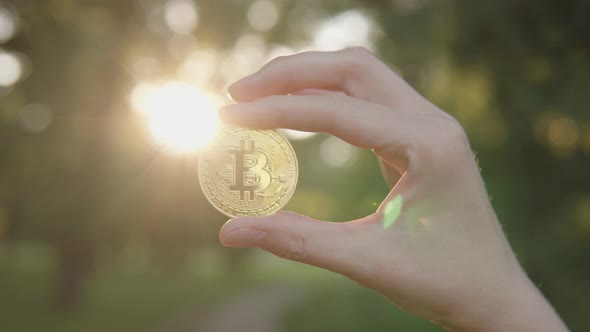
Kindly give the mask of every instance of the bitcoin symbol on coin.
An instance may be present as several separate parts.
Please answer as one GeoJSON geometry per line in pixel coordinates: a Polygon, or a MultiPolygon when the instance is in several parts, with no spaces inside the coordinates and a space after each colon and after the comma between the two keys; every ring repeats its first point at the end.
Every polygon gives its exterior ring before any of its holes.
{"type": "Polygon", "coordinates": [[[278,211],[286,204],[293,194],[297,180],[298,168],[296,157],[290,144],[281,134],[272,130],[255,130],[231,126],[227,126],[220,130],[210,146],[200,154],[198,176],[201,187],[206,197],[213,206],[223,213],[231,217],[268,215],[278,211]]]}
{"type": "Polygon", "coordinates": [[[262,152],[255,149],[255,141],[248,139],[242,139],[240,142],[240,150],[230,149],[227,152],[235,156],[235,183],[229,186],[229,190],[238,192],[240,201],[250,201],[254,199],[255,192],[266,188],[271,184],[272,178],[271,173],[264,168],[268,166],[268,157],[262,152]]]}

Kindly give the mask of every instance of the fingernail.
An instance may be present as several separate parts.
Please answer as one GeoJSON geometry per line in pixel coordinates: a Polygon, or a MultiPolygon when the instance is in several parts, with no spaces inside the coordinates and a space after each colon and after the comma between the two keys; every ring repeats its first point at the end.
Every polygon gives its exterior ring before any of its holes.
{"type": "Polygon", "coordinates": [[[229,90],[231,87],[230,85],[226,90],[226,97],[231,101],[235,101],[235,100],[229,90]]]}
{"type": "Polygon", "coordinates": [[[231,232],[225,237],[222,240],[223,245],[233,247],[254,247],[258,242],[268,234],[266,232],[249,228],[241,228],[231,232]]]}

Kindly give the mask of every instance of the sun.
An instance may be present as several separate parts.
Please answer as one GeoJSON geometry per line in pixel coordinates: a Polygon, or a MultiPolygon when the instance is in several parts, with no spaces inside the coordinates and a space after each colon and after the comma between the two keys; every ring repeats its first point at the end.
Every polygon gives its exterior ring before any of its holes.
{"type": "Polygon", "coordinates": [[[161,84],[146,82],[141,82],[136,85],[131,94],[131,101],[133,108],[145,117],[148,129],[156,142],[168,151],[184,154],[193,153],[206,146],[213,137],[219,122],[217,111],[219,105],[213,97],[195,86],[185,82],[172,81],[161,84]]]}

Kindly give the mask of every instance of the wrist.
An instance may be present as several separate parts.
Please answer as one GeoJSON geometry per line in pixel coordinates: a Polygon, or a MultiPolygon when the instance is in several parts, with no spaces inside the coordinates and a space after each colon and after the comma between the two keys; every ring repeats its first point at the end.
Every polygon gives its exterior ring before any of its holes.
{"type": "Polygon", "coordinates": [[[565,332],[569,331],[557,314],[540,292],[527,277],[523,276],[518,282],[504,288],[502,293],[480,302],[480,305],[472,306],[464,310],[464,314],[460,314],[446,321],[440,323],[451,331],[458,332],[490,332],[509,331],[554,332],[565,332]]]}

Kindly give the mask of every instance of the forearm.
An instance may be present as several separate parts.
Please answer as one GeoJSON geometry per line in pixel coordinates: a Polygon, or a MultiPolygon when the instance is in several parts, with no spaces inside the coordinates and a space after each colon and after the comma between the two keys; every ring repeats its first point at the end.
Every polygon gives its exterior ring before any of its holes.
{"type": "Polygon", "coordinates": [[[522,285],[507,293],[503,300],[498,301],[484,309],[484,312],[477,317],[459,317],[451,322],[442,322],[450,331],[457,332],[502,332],[506,331],[517,332],[567,332],[569,331],[555,311],[534,285],[527,279],[522,285]]]}

